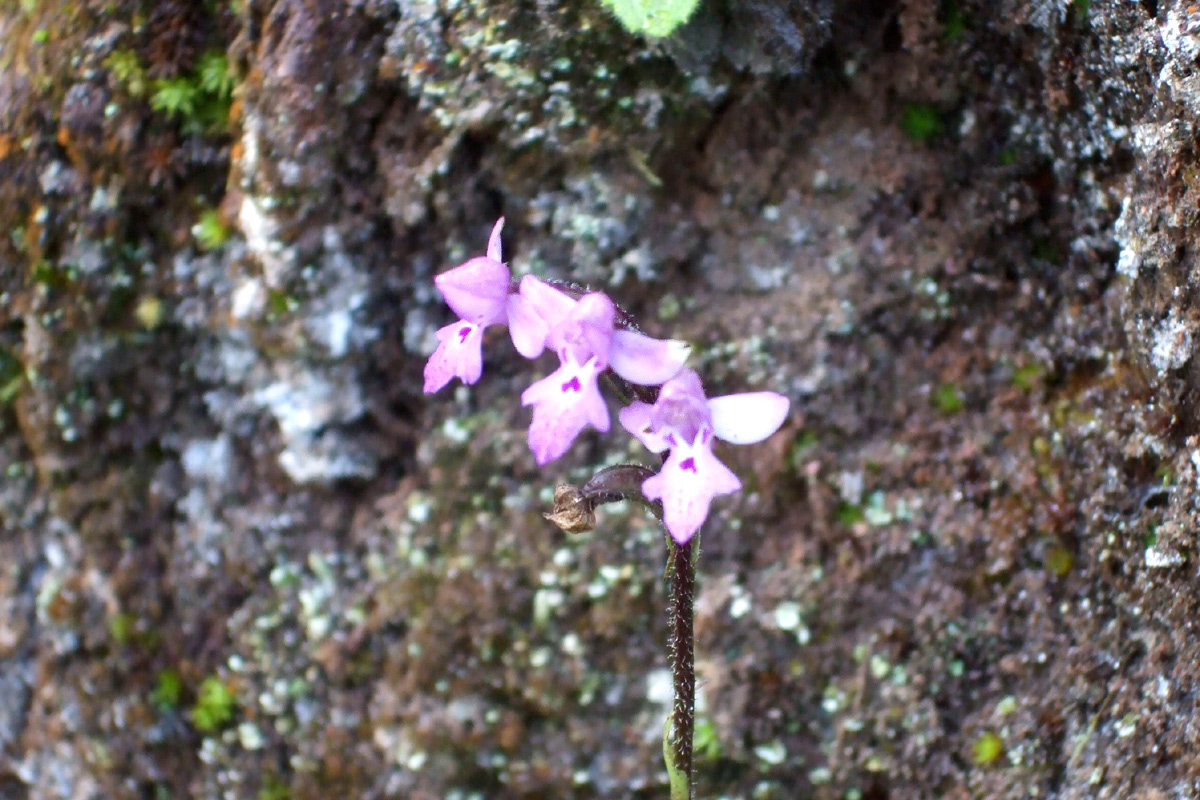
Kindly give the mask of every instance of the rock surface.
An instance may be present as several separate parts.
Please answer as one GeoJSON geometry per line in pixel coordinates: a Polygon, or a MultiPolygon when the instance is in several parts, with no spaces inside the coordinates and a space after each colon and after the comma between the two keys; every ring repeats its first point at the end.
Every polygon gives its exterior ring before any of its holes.
{"type": "Polygon", "coordinates": [[[593,0],[160,0],[25,0],[0,5],[0,797],[11,798],[663,798],[661,726],[668,705],[661,533],[638,508],[606,508],[596,532],[569,538],[543,521],[554,485],[645,454],[623,435],[590,436],[544,471],[527,450],[518,392],[542,371],[489,337],[482,383],[423,397],[421,368],[447,315],[430,278],[480,250],[499,214],[513,269],[605,288],[655,335],[690,339],[711,394],[763,388],[789,395],[795,415],[767,444],[723,452],[747,488],[709,518],[698,568],[698,798],[1162,798],[1200,795],[1196,546],[1200,509],[1200,372],[1194,235],[1200,188],[1200,10],[1183,0],[872,0],[713,0],[668,41],[629,37],[593,0]]]}

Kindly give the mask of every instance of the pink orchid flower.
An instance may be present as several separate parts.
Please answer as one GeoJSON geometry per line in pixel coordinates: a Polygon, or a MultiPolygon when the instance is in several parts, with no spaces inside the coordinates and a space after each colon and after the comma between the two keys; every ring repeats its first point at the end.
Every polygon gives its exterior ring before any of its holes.
{"type": "Polygon", "coordinates": [[[789,400],[773,392],[742,393],[706,399],[698,374],[685,368],[663,386],[654,405],[637,401],[620,411],[620,423],[652,452],[659,453],[669,449],[670,453],[660,472],[642,482],[642,492],[649,500],[662,500],[665,526],[679,545],[687,544],[706,519],[713,496],[739,491],[741,482],[712,452],[713,439],[718,438],[734,444],[749,444],[765,439],[779,429],[788,414],[789,400]]]}
{"type": "Polygon", "coordinates": [[[577,300],[529,274],[522,279],[519,290],[508,298],[507,311],[510,331],[515,348],[526,358],[536,358],[548,347],[560,357],[560,369],[529,387],[522,395],[522,405],[533,405],[533,417],[529,432],[529,444],[539,465],[560,457],[588,424],[602,432],[609,430],[610,418],[597,384],[598,377],[609,368],[630,382],[655,386],[677,374],[691,349],[685,342],[657,340],[640,333],[615,328],[616,309],[610,298],[599,292],[585,294],[577,300]]]}
{"type": "Polygon", "coordinates": [[[457,376],[464,384],[474,384],[482,373],[482,337],[484,328],[494,324],[504,324],[507,318],[506,303],[509,295],[511,276],[508,268],[501,260],[501,231],[505,220],[501,217],[493,226],[485,256],[472,258],[463,264],[435,277],[435,283],[450,307],[461,319],[437,331],[438,345],[426,364],[424,372],[424,393],[437,392],[457,376]]]}

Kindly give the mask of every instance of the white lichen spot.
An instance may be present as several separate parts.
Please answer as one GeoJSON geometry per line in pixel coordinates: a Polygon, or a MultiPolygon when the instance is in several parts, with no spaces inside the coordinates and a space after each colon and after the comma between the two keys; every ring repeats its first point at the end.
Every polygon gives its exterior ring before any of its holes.
{"type": "Polygon", "coordinates": [[[1155,331],[1151,353],[1152,363],[1159,372],[1164,372],[1181,367],[1190,360],[1192,353],[1192,337],[1191,326],[1179,317],[1173,308],[1167,318],[1161,322],[1155,331]]]}
{"type": "Polygon", "coordinates": [[[739,619],[747,615],[752,609],[752,600],[742,592],[738,586],[731,590],[732,597],[729,609],[730,616],[734,619],[739,619]]]}
{"type": "Polygon", "coordinates": [[[777,606],[774,612],[774,620],[775,624],[780,630],[789,631],[795,631],[800,625],[802,620],[800,606],[794,602],[788,601],[777,606]]]}
{"type": "Polygon", "coordinates": [[[243,321],[259,317],[266,308],[267,298],[267,293],[260,280],[253,278],[249,278],[242,281],[233,291],[230,303],[230,313],[234,320],[243,321]]]}
{"type": "Polygon", "coordinates": [[[1114,723],[1114,730],[1118,738],[1126,738],[1132,735],[1136,732],[1139,720],[1139,714],[1136,712],[1130,712],[1114,723]]]}
{"type": "Polygon", "coordinates": [[[564,654],[573,657],[578,657],[582,655],[584,650],[581,638],[573,632],[564,636],[560,644],[560,648],[564,654]]]}
{"type": "Polygon", "coordinates": [[[248,193],[243,200],[238,216],[238,225],[246,241],[248,251],[261,265],[267,284],[274,288],[283,288],[294,264],[294,249],[285,245],[277,236],[280,225],[266,210],[269,205],[266,198],[256,198],[248,193]]]}
{"type": "Polygon", "coordinates": [[[755,756],[766,765],[771,766],[777,766],[784,763],[787,759],[788,751],[782,741],[778,740],[773,741],[756,745],[753,749],[755,756]]]}
{"type": "Polygon", "coordinates": [[[1162,547],[1158,545],[1154,545],[1147,548],[1144,553],[1145,564],[1147,568],[1154,569],[1159,569],[1175,567],[1184,563],[1185,557],[1180,553],[1162,547]]]}
{"type": "Polygon", "coordinates": [[[556,609],[560,607],[565,600],[565,595],[561,590],[554,588],[546,588],[535,591],[533,602],[533,622],[539,627],[544,627],[548,622],[556,609]]]}
{"type": "Polygon", "coordinates": [[[245,750],[252,751],[261,749],[265,744],[265,738],[260,730],[254,723],[248,722],[242,722],[237,729],[238,741],[245,750]]]}
{"type": "Polygon", "coordinates": [[[326,375],[305,371],[287,375],[253,394],[254,402],[269,411],[276,418],[285,446],[278,458],[280,465],[296,483],[321,482],[354,477],[364,478],[373,475],[376,467],[374,458],[353,442],[339,433],[336,426],[353,422],[363,415],[364,406],[358,385],[345,372],[326,375]]]}
{"type": "Polygon", "coordinates": [[[184,446],[180,458],[180,462],[186,475],[194,481],[208,481],[219,486],[228,481],[232,468],[232,447],[228,436],[222,435],[212,439],[193,440],[184,446]]]}

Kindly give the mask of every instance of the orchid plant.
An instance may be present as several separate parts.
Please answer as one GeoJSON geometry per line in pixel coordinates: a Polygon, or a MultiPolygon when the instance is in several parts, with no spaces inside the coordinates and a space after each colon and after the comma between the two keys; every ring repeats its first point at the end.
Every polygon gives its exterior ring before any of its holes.
{"type": "Polygon", "coordinates": [[[556,488],[554,510],[544,516],[569,533],[593,529],[597,505],[627,499],[641,500],[662,522],[667,532],[671,619],[670,652],[676,701],[665,728],[664,749],[673,800],[690,800],[693,774],[694,682],[693,601],[698,534],[714,497],[740,491],[741,481],[711,450],[717,438],[736,445],[764,441],[784,424],[789,408],[788,398],[773,392],[754,392],[707,398],[698,374],[685,366],[691,348],[684,341],[655,339],[640,332],[606,294],[550,283],[528,274],[515,283],[501,253],[502,217],[492,229],[485,256],[473,258],[435,278],[436,286],[460,320],[437,331],[438,345],[424,368],[424,392],[435,393],[457,378],[468,385],[482,377],[483,330],[491,325],[506,324],[516,351],[530,360],[551,349],[559,359],[558,369],[530,385],[521,395],[522,405],[533,407],[528,442],[539,466],[561,457],[587,426],[607,433],[611,420],[599,383],[605,378],[629,404],[618,413],[621,425],[653,453],[664,454],[659,471],[635,464],[604,468],[581,487],[563,485],[556,488]]]}

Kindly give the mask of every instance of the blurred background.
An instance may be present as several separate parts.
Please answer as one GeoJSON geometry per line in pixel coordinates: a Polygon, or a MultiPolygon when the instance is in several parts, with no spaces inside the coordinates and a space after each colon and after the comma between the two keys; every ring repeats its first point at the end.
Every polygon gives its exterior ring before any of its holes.
{"type": "Polygon", "coordinates": [[[649,456],[629,436],[588,434],[565,458],[539,471],[527,447],[519,391],[554,367],[517,357],[500,328],[488,332],[483,381],[423,397],[421,374],[437,328],[451,320],[431,277],[482,251],[500,214],[512,269],[604,289],[654,336],[689,339],[710,395],[772,389],[792,399],[793,416],[767,444],[719,451],[747,488],[715,503],[699,556],[697,797],[732,800],[1195,797],[1200,775],[1194,541],[1198,471],[1195,277],[1200,10],[1180,0],[708,0],[665,40],[627,32],[598,0],[4,0],[0,18],[0,798],[398,798],[459,800],[666,797],[660,738],[669,701],[662,533],[639,507],[605,506],[596,532],[568,537],[543,520],[555,483],[649,456]]]}

